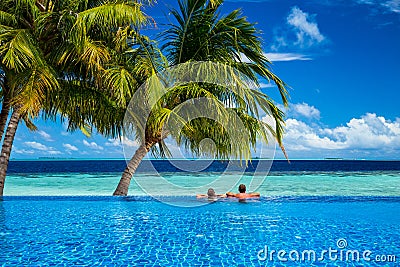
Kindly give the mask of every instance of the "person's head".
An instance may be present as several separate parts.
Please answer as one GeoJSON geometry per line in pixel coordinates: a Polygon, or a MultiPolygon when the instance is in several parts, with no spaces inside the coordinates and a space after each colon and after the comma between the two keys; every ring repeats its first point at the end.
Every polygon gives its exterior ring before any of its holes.
{"type": "Polygon", "coordinates": [[[212,198],[216,197],[216,194],[213,188],[209,188],[207,192],[207,196],[210,198],[212,198]]]}
{"type": "Polygon", "coordinates": [[[244,184],[240,184],[238,190],[240,193],[245,193],[246,191],[246,186],[244,184]]]}

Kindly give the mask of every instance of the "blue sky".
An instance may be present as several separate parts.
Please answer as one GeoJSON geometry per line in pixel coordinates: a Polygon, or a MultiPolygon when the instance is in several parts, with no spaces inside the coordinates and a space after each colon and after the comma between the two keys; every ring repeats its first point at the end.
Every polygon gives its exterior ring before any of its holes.
{"type": "MultiPolygon", "coordinates": [[[[225,1],[221,14],[225,14],[240,7],[248,20],[255,23],[262,32],[265,53],[273,63],[272,68],[290,87],[290,106],[287,111],[285,145],[290,158],[295,159],[338,157],[353,159],[400,159],[400,114],[397,101],[400,90],[400,0],[379,1],[371,0],[335,0],[309,1],[256,0],[252,1],[225,1]]],[[[97,158],[123,158],[123,151],[120,142],[97,135],[87,138],[81,132],[70,133],[66,132],[65,124],[58,122],[47,122],[40,119],[36,121],[39,131],[32,133],[21,123],[17,133],[12,158],[16,159],[46,157],[97,158]]],[[[146,30],[150,35],[155,36],[171,18],[168,17],[168,7],[175,5],[175,1],[159,1],[155,6],[145,11],[158,22],[157,27],[146,30]]],[[[275,99],[279,99],[276,88],[266,81],[261,81],[263,91],[275,99]]],[[[282,153],[278,151],[275,158],[283,158],[282,153]]],[[[178,151],[177,147],[171,144],[171,151],[178,151]]],[[[125,142],[134,148],[135,142],[125,142]]]]}

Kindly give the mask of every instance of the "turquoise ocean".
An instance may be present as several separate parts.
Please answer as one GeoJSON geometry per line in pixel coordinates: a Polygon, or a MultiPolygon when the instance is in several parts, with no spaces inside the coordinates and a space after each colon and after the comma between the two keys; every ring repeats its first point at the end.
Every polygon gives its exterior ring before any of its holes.
{"type": "MultiPolygon", "coordinates": [[[[158,195],[178,196],[195,194],[207,187],[212,187],[214,182],[223,175],[223,179],[215,190],[236,190],[237,185],[243,183],[250,186],[255,178],[258,182],[248,189],[259,192],[264,196],[400,196],[400,163],[396,161],[357,161],[327,160],[293,161],[289,163],[285,161],[274,161],[264,169],[255,171],[255,167],[230,170],[222,162],[200,162],[188,161],[193,166],[204,165],[201,171],[195,170],[183,171],[181,165],[164,160],[145,161],[134,176],[128,194],[141,196],[147,194],[141,187],[151,188],[151,194],[158,195]],[[176,185],[172,189],[164,185],[165,180],[170,184],[176,185]]],[[[111,195],[117,184],[126,164],[124,160],[72,160],[58,161],[52,160],[40,161],[18,161],[10,162],[10,167],[5,186],[5,195],[10,196],[107,196],[111,195]]]]}

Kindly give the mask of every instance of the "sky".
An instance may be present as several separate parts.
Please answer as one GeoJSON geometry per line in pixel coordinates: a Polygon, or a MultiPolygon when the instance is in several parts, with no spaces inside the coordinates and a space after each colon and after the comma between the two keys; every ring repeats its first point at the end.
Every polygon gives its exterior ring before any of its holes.
{"type": "MultiPolygon", "coordinates": [[[[400,159],[400,115],[398,101],[400,93],[400,0],[312,0],[300,1],[278,0],[264,0],[240,1],[228,0],[222,6],[221,15],[227,14],[231,11],[240,8],[249,21],[254,23],[261,31],[264,53],[272,61],[271,69],[288,84],[290,93],[289,106],[287,110],[280,105],[277,87],[267,81],[260,80],[261,90],[273,98],[286,112],[286,122],[284,143],[289,159],[313,159],[334,158],[357,159],[400,159]]],[[[39,130],[31,133],[22,123],[18,128],[11,159],[33,159],[41,157],[80,158],[124,158],[124,153],[120,141],[94,134],[88,138],[78,131],[73,133],[67,132],[66,123],[61,121],[53,122],[39,118],[35,122],[39,130]]],[[[173,21],[167,9],[176,5],[176,1],[161,1],[144,11],[153,18],[158,24],[147,29],[146,33],[153,37],[166,28],[166,24],[173,21]]],[[[174,155],[179,158],[183,153],[171,140],[167,140],[174,155]]],[[[137,145],[135,141],[125,140],[124,146],[133,148],[137,145]]],[[[274,158],[283,159],[283,153],[277,150],[274,158]]]]}

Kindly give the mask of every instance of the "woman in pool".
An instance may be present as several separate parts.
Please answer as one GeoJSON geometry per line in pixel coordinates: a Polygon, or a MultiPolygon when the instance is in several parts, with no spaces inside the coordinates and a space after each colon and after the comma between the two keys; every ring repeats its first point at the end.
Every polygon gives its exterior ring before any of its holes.
{"type": "Polygon", "coordinates": [[[213,188],[209,188],[207,192],[207,194],[197,194],[196,197],[199,198],[206,198],[206,197],[210,200],[217,200],[219,198],[225,198],[226,196],[225,194],[221,194],[217,195],[214,190],[213,188]]]}
{"type": "Polygon", "coordinates": [[[226,195],[228,197],[235,197],[239,199],[257,198],[261,197],[260,196],[260,193],[256,192],[248,193],[246,193],[246,187],[244,184],[240,184],[238,189],[239,193],[227,192],[226,195]]]}

